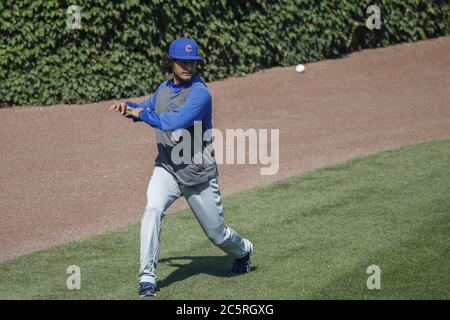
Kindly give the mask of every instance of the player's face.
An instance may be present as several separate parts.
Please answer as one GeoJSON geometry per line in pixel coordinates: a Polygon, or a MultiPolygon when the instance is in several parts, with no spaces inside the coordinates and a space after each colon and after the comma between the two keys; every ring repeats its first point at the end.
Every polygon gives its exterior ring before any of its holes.
{"type": "Polygon", "coordinates": [[[172,70],[177,81],[188,81],[192,79],[192,77],[196,70],[197,65],[197,61],[193,60],[175,60],[173,64],[172,65],[172,70]]]}

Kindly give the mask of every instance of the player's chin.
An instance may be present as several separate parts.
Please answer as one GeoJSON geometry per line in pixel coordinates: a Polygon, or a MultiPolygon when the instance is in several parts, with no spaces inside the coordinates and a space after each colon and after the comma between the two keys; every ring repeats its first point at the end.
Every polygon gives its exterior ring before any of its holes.
{"type": "Polygon", "coordinates": [[[193,75],[192,73],[183,73],[181,76],[182,80],[184,81],[188,81],[192,79],[193,75]]]}

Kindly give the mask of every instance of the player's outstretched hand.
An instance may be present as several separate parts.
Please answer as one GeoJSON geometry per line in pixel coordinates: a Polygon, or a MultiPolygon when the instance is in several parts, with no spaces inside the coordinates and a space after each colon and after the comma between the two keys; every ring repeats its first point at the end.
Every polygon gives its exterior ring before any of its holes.
{"type": "Polygon", "coordinates": [[[119,111],[120,112],[124,115],[126,114],[127,110],[131,109],[133,108],[128,107],[124,102],[120,102],[113,105],[109,108],[110,111],[115,110],[119,111]]]}
{"type": "Polygon", "coordinates": [[[128,106],[123,102],[122,102],[112,105],[109,109],[110,111],[115,110],[121,112],[125,117],[130,118],[135,122],[140,121],[139,117],[139,113],[144,109],[142,108],[132,108],[128,106]]]}

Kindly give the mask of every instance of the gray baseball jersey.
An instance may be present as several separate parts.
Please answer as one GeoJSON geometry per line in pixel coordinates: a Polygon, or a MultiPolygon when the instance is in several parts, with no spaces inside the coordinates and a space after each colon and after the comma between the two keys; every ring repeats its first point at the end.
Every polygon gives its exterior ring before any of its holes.
{"type": "MultiPolygon", "coordinates": [[[[205,153],[203,148],[212,148],[211,141],[203,141],[203,135],[207,128],[201,121],[200,126],[190,125],[185,132],[189,134],[190,147],[191,147],[188,163],[175,164],[172,158],[174,156],[172,152],[177,143],[183,143],[183,139],[179,139],[180,137],[178,131],[164,131],[160,129],[156,128],[156,138],[158,150],[158,155],[155,161],[156,165],[161,166],[171,173],[179,184],[190,186],[195,185],[206,181],[218,175],[218,171],[213,150],[209,149],[205,153]],[[202,144],[201,161],[194,161],[194,138],[200,139],[202,144]]],[[[172,92],[169,86],[163,86],[157,92],[155,103],[155,111],[159,113],[169,112],[183,105],[193,86],[183,88],[178,92],[172,92]]],[[[211,113],[204,115],[211,117],[211,113]]]]}

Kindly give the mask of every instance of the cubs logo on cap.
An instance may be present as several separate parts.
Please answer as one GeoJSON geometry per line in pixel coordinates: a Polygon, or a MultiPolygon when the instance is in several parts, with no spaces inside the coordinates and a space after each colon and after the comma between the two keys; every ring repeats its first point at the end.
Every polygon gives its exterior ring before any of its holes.
{"type": "Polygon", "coordinates": [[[169,56],[175,59],[186,60],[203,60],[198,54],[198,46],[194,39],[186,38],[177,38],[170,44],[169,49],[169,56]]]}

